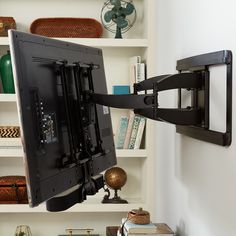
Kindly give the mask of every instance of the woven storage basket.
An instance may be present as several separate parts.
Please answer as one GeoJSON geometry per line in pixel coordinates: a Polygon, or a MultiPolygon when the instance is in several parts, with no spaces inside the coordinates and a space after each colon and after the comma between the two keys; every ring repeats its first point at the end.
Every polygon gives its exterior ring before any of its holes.
{"type": "Polygon", "coordinates": [[[150,216],[149,212],[145,211],[141,208],[137,209],[135,209],[129,212],[128,213],[128,218],[131,222],[135,224],[139,224],[143,225],[144,224],[149,224],[150,222],[150,216]]]}
{"type": "Polygon", "coordinates": [[[24,176],[2,176],[4,177],[0,177],[0,204],[23,204],[28,203],[27,190],[26,185],[26,181],[24,176]]]}
{"type": "Polygon", "coordinates": [[[37,34],[49,37],[80,38],[100,38],[102,35],[103,29],[101,23],[100,23],[94,19],[88,18],[40,18],[36,20],[31,24],[30,28],[30,32],[34,34],[37,34]]]}

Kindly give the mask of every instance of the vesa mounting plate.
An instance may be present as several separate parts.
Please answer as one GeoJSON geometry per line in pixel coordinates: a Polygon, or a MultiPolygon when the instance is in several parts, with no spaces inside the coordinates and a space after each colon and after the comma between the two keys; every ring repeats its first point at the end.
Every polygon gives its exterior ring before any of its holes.
{"type": "MultiPolygon", "coordinates": [[[[205,71],[206,76],[205,77],[203,85],[204,89],[200,92],[193,89],[191,92],[191,99],[192,103],[191,106],[199,106],[203,112],[202,117],[202,121],[201,125],[193,126],[195,125],[189,126],[176,125],[176,132],[182,134],[189,136],[193,138],[223,146],[230,146],[232,137],[232,52],[228,50],[225,50],[216,52],[204,54],[179,60],[178,59],[176,69],[181,73],[186,72],[205,71]],[[210,119],[209,108],[210,104],[209,99],[210,93],[209,82],[211,78],[209,70],[209,67],[217,65],[226,65],[226,128],[225,132],[221,132],[209,129],[209,117],[210,119]]],[[[179,89],[179,96],[178,107],[181,108],[181,89],[179,89]]]]}

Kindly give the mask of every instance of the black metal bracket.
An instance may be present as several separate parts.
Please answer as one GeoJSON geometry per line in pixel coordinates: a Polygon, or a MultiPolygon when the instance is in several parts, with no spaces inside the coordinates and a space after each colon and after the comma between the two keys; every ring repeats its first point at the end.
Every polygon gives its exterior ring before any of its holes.
{"type": "Polygon", "coordinates": [[[117,108],[134,109],[135,114],[139,114],[148,118],[160,121],[164,121],[180,125],[195,125],[201,123],[201,110],[197,107],[192,108],[190,107],[185,109],[179,108],[175,108],[171,109],[167,108],[159,108],[158,99],[158,93],[165,90],[181,88],[192,89],[202,89],[203,83],[205,76],[204,72],[193,73],[175,74],[173,75],[157,76],[134,85],[135,94],[119,95],[110,95],[91,93],[87,92],[91,100],[91,101],[95,103],[117,108]],[[151,90],[154,92],[150,94],[138,94],[139,92],[144,91],[146,92],[147,90],[151,90]]]}
{"type": "Polygon", "coordinates": [[[117,108],[134,109],[135,113],[151,119],[172,123],[177,125],[177,132],[183,134],[202,140],[224,146],[228,146],[231,144],[232,122],[232,52],[227,50],[213,53],[209,53],[177,61],[177,69],[180,74],[168,75],[162,75],[148,79],[134,85],[134,94],[122,95],[112,95],[98,94],[88,91],[87,92],[88,100],[95,103],[117,108]],[[209,96],[210,92],[209,83],[210,79],[209,66],[220,64],[227,64],[227,95],[226,132],[223,133],[209,129],[209,105],[210,107],[209,96]],[[172,89],[179,89],[179,95],[178,108],[159,108],[158,98],[159,92],[169,90],[172,89]],[[191,105],[185,108],[182,108],[181,94],[181,89],[186,89],[191,91],[191,105]],[[147,90],[152,90],[152,94],[147,94],[147,90]],[[138,93],[145,90],[145,94],[140,94],[138,93]]]}
{"type": "MultiPolygon", "coordinates": [[[[177,66],[176,68],[180,73],[188,71],[204,71],[209,74],[208,78],[205,77],[204,90],[201,94],[196,91],[192,91],[192,98],[193,106],[199,106],[202,111],[204,111],[202,119],[202,123],[197,126],[188,126],[190,127],[176,125],[176,131],[181,134],[187,135],[194,138],[209,142],[223,146],[230,146],[232,138],[232,63],[233,61],[232,52],[228,50],[223,51],[215,52],[192,57],[177,61],[177,66]],[[210,118],[209,109],[210,106],[209,101],[210,91],[209,84],[210,78],[209,69],[210,66],[215,66],[218,65],[226,65],[226,128],[225,132],[220,132],[209,129],[209,116],[210,118]]],[[[181,107],[181,90],[179,90],[179,107],[181,107]]]]}

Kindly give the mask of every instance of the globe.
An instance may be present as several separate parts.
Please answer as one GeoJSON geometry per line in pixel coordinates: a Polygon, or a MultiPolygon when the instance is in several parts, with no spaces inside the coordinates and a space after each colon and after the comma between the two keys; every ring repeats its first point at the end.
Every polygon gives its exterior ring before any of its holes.
{"type": "Polygon", "coordinates": [[[108,187],[114,190],[114,197],[112,198],[110,198],[110,192],[108,188],[104,190],[108,193],[108,195],[105,195],[102,201],[102,203],[128,203],[127,201],[119,197],[117,192],[126,184],[127,179],[127,175],[125,171],[122,168],[118,167],[112,167],[112,168],[106,171],[104,175],[105,182],[108,187]]]}
{"type": "Polygon", "coordinates": [[[127,180],[127,176],[125,171],[122,168],[118,167],[113,167],[105,172],[105,181],[108,186],[112,189],[117,190],[122,188],[125,184],[127,180]]]}

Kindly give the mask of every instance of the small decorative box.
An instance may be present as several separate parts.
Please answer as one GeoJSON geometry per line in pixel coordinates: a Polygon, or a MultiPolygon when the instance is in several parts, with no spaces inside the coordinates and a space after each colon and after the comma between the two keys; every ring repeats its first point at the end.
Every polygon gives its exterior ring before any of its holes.
{"type": "Polygon", "coordinates": [[[0,204],[24,204],[28,203],[27,191],[26,186],[26,181],[24,176],[2,176],[4,177],[0,177],[0,204]]]}
{"type": "Polygon", "coordinates": [[[0,138],[16,138],[20,137],[20,127],[18,126],[0,126],[0,138]]]}
{"type": "Polygon", "coordinates": [[[8,30],[11,29],[16,29],[16,25],[15,21],[13,17],[0,17],[0,36],[8,36],[8,30]]]}

